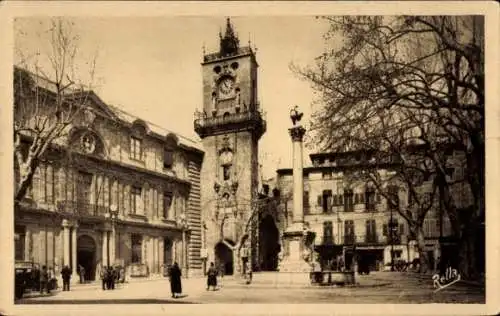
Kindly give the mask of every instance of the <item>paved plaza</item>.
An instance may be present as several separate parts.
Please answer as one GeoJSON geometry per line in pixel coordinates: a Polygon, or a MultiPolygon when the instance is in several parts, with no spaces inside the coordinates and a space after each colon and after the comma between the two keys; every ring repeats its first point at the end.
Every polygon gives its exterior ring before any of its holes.
{"type": "Polygon", "coordinates": [[[311,286],[301,287],[295,285],[277,284],[273,283],[273,274],[255,273],[253,284],[247,285],[237,279],[229,277],[224,278],[222,287],[216,291],[206,291],[204,278],[192,278],[183,280],[183,297],[176,299],[170,297],[168,279],[140,280],[134,280],[129,283],[121,284],[113,291],[103,291],[98,283],[81,285],[75,285],[70,292],[57,291],[50,295],[30,295],[15,303],[20,304],[191,304],[214,303],[257,303],[261,304],[282,303],[346,303],[350,304],[393,303],[485,303],[485,291],[483,285],[461,281],[449,287],[435,293],[432,285],[431,276],[411,273],[387,272],[380,272],[357,277],[358,286],[352,287],[315,287],[311,286]]]}

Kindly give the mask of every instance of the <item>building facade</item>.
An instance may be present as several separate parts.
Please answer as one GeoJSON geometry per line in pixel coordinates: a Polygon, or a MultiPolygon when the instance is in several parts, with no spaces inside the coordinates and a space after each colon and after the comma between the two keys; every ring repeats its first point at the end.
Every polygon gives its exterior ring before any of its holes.
{"type": "MultiPolygon", "coordinates": [[[[322,153],[310,155],[312,166],[304,167],[304,207],[305,221],[316,234],[314,247],[323,269],[337,269],[341,265],[348,269],[356,269],[360,264],[372,271],[390,269],[391,263],[401,261],[410,262],[419,257],[415,239],[410,232],[405,219],[398,213],[398,209],[406,209],[409,205],[408,195],[403,186],[389,185],[390,181],[384,189],[398,197],[396,202],[401,204],[393,207],[373,185],[355,180],[349,174],[354,169],[363,170],[363,163],[358,152],[346,152],[344,153],[322,153]]],[[[426,251],[430,256],[431,266],[435,266],[440,255],[439,238],[451,235],[450,222],[446,215],[440,213],[438,207],[434,207],[428,212],[424,222],[424,232],[426,240],[426,251]]],[[[276,187],[281,191],[281,210],[284,220],[289,220],[292,206],[292,169],[277,169],[276,187]]],[[[389,179],[391,175],[389,166],[380,168],[378,172],[381,179],[389,179]]],[[[430,190],[430,185],[424,183],[421,190],[430,190]]],[[[286,224],[280,227],[281,233],[286,224]]]]}
{"type": "MultiPolygon", "coordinates": [[[[19,261],[32,261],[40,266],[55,267],[56,273],[65,265],[70,266],[75,274],[80,266],[84,267],[87,280],[99,278],[97,274],[101,265],[118,265],[125,266],[129,275],[163,274],[165,267],[177,261],[187,275],[202,273],[200,255],[201,241],[200,172],[204,153],[195,142],[146,122],[105,103],[92,91],[77,91],[75,95],[86,96],[86,109],[76,116],[65,135],[59,138],[48,148],[35,172],[32,183],[24,199],[15,208],[15,259],[19,261]]],[[[15,68],[15,72],[33,78],[38,88],[50,97],[54,93],[51,84],[22,69],[15,68]]],[[[29,134],[23,134],[24,147],[28,148],[33,140],[29,134]]],[[[16,164],[16,178],[19,179],[19,166],[16,164]]],[[[40,111],[33,111],[34,115],[42,115],[40,111]]]]}
{"type": "Polygon", "coordinates": [[[203,88],[203,112],[197,114],[194,123],[195,132],[201,137],[205,153],[201,176],[201,196],[204,227],[203,253],[205,262],[213,262],[227,274],[233,274],[239,265],[235,265],[236,255],[232,247],[238,244],[245,233],[245,227],[257,196],[258,176],[258,143],[261,136],[265,133],[266,125],[259,108],[257,93],[257,72],[258,66],[255,54],[251,47],[241,47],[228,18],[224,36],[220,33],[220,48],[218,52],[205,54],[202,64],[203,88]]]}

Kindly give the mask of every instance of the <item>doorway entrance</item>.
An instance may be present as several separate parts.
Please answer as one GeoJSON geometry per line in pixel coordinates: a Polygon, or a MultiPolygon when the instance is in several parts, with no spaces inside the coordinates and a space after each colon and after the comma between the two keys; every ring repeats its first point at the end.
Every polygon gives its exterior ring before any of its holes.
{"type": "Polygon", "coordinates": [[[173,243],[169,238],[165,237],[164,240],[163,248],[164,264],[166,266],[171,266],[173,263],[173,258],[172,253],[173,243]]]}
{"type": "MultiPolygon", "coordinates": [[[[233,275],[234,271],[233,255],[233,251],[226,245],[222,242],[220,242],[216,244],[215,249],[215,264],[217,269],[221,269],[222,268],[224,275],[233,275]]],[[[228,241],[231,245],[232,243],[228,241]]]]}
{"type": "Polygon", "coordinates": [[[261,220],[259,227],[259,266],[262,271],[273,271],[277,270],[278,264],[278,255],[280,251],[279,236],[279,232],[277,227],[272,216],[268,215],[261,220]]]}
{"type": "Polygon", "coordinates": [[[77,272],[80,265],[85,269],[85,281],[95,281],[96,251],[96,244],[94,240],[91,236],[85,235],[81,235],[77,241],[77,267],[73,267],[77,272]]]}

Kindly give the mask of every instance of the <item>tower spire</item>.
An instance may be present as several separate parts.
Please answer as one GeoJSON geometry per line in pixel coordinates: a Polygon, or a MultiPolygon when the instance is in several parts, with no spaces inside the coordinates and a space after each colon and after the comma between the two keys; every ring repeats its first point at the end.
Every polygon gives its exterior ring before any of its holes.
{"type": "Polygon", "coordinates": [[[222,56],[231,55],[237,53],[239,48],[239,40],[236,34],[235,33],[229,17],[228,17],[226,21],[226,29],[223,38],[221,33],[219,33],[220,41],[220,53],[222,56]]]}

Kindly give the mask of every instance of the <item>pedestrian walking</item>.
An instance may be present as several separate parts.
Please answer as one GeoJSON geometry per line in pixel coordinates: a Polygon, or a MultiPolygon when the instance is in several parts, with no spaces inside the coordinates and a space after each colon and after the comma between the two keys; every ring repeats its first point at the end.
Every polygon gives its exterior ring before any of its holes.
{"type": "Polygon", "coordinates": [[[207,292],[210,288],[210,286],[212,286],[214,291],[216,290],[217,284],[217,270],[215,267],[213,262],[211,262],[210,265],[210,267],[207,273],[207,292]]]}
{"type": "Polygon", "coordinates": [[[50,294],[50,290],[48,284],[49,278],[48,274],[47,267],[44,265],[40,274],[40,293],[43,294],[45,288],[47,294],[50,294]]]}
{"type": "Polygon", "coordinates": [[[182,273],[180,268],[179,267],[177,262],[176,261],[170,269],[169,274],[171,293],[172,297],[175,298],[179,297],[182,293],[182,288],[181,279],[182,273]]]}
{"type": "Polygon", "coordinates": [[[83,266],[81,265],[79,265],[79,270],[80,284],[83,284],[85,281],[85,270],[83,266]]]}
{"type": "Polygon", "coordinates": [[[61,274],[63,281],[63,291],[70,291],[70,280],[72,272],[68,265],[65,265],[61,272],[61,274]]]}

